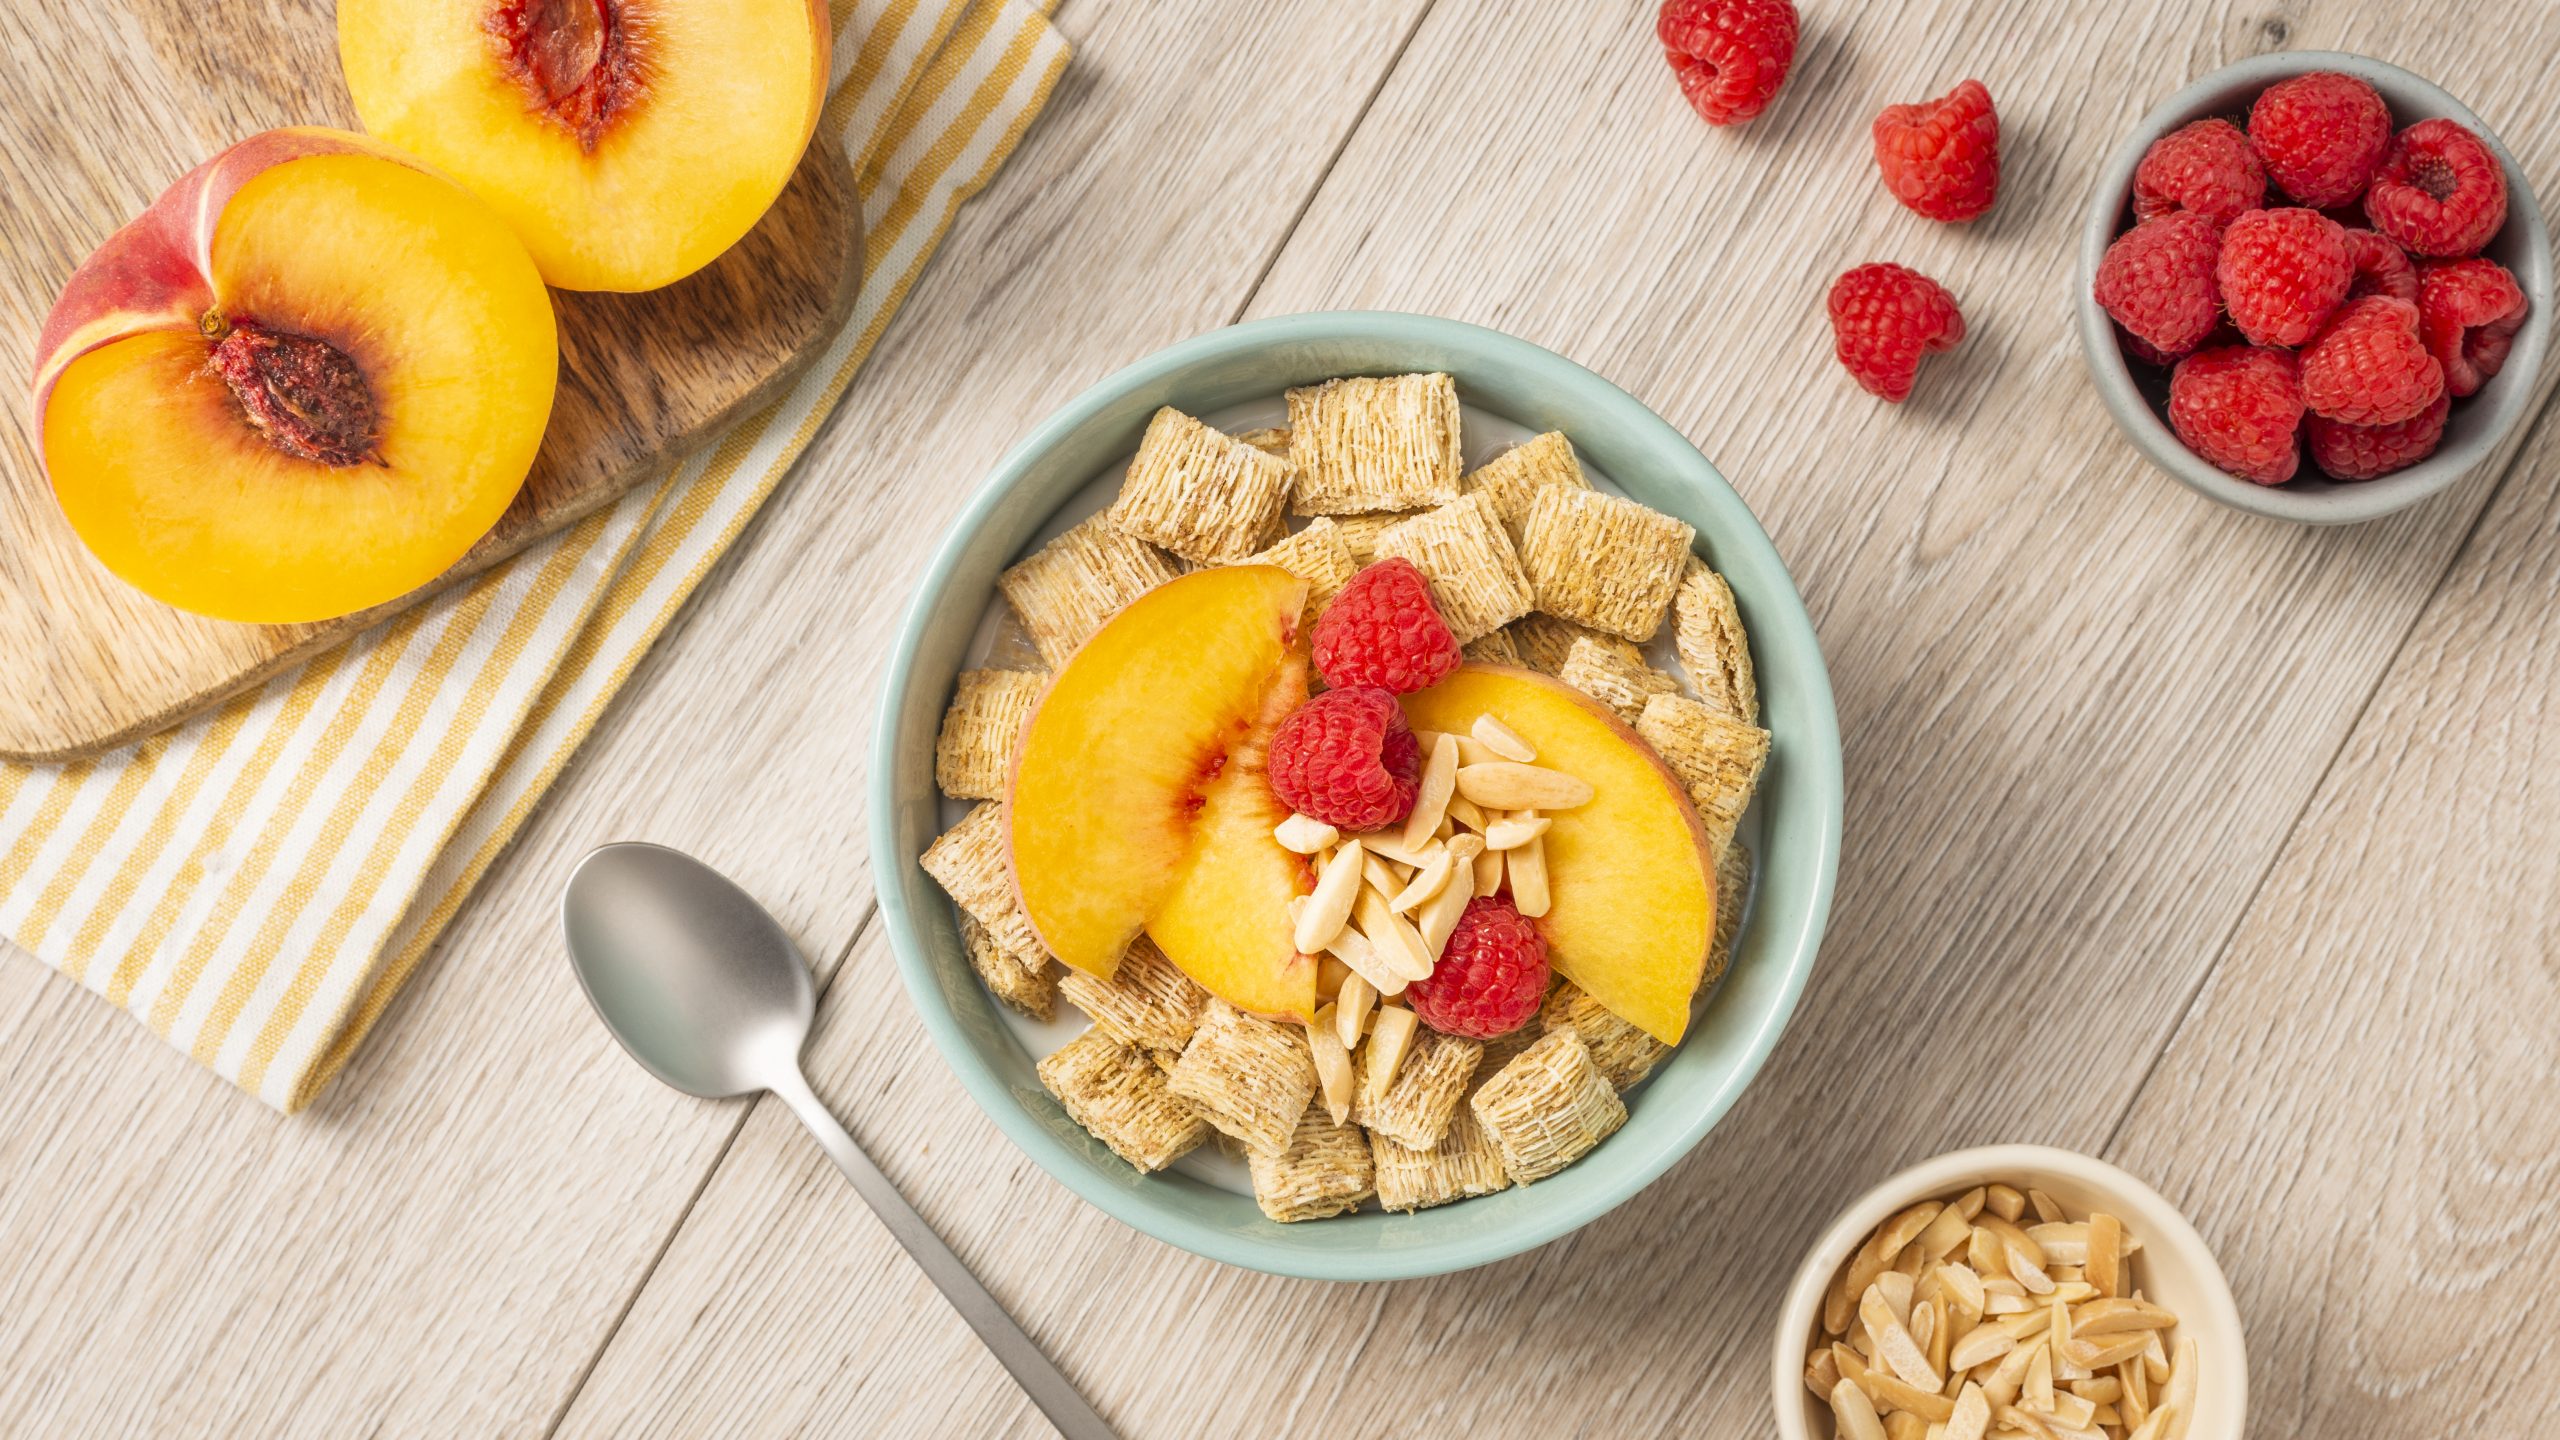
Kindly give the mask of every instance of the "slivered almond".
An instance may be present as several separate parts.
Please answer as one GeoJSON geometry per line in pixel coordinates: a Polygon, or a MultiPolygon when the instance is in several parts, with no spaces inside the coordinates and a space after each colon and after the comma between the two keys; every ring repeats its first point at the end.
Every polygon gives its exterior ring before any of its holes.
{"type": "Polygon", "coordinates": [[[2088,1255],[2088,1223],[2047,1222],[2027,1227],[2026,1232],[2041,1248],[2046,1258],[2047,1267],[2085,1265],[2088,1255]]]}
{"type": "Polygon", "coordinates": [[[1808,1362],[1805,1378],[1807,1386],[1816,1396],[1827,1398],[1831,1387],[1841,1379],[1837,1363],[1828,1348],[1815,1351],[1808,1362]]]}
{"type": "Polygon", "coordinates": [[[2070,1429],[2085,1430],[2091,1422],[2095,1408],[2092,1402],[2065,1391],[2057,1391],[2052,1398],[2052,1404],[2046,1413],[2070,1429]]]}
{"type": "Polygon", "coordinates": [[[1446,847],[1438,849],[1416,872],[1412,879],[1389,900],[1390,910],[1400,914],[1411,911],[1436,895],[1447,885],[1453,870],[1454,858],[1446,847]]]}
{"type": "Polygon", "coordinates": [[[1874,1341],[1879,1359],[1906,1383],[1924,1390],[1935,1391],[1944,1383],[1890,1304],[1880,1286],[1871,1285],[1857,1307],[1860,1321],[1874,1341]]]}
{"type": "Polygon", "coordinates": [[[2111,1214],[2099,1212],[2092,1214],[2087,1224],[2085,1278],[2100,1297],[2119,1296],[2122,1287],[2121,1250],[2123,1235],[2121,1222],[2111,1214]]]}
{"type": "Polygon", "coordinates": [[[1356,969],[1344,982],[1339,992],[1336,1009],[1336,1024],[1337,1036],[1346,1051],[1357,1046],[1368,1021],[1370,1012],[1378,996],[1377,988],[1356,969]]]}
{"type": "Polygon", "coordinates": [[[1544,917],[1550,907],[1549,881],[1542,837],[1534,837],[1524,845],[1503,852],[1509,876],[1514,906],[1523,917],[1532,918],[1544,917]]]}
{"type": "Polygon", "coordinates": [[[2172,1425],[2178,1425],[2183,1434],[2183,1416],[2171,1405],[2150,1412],[2127,1436],[2127,1440],[2170,1440],[2172,1425]]]}
{"type": "Polygon", "coordinates": [[[2079,1307],[2072,1315],[2073,1333],[2077,1335],[2098,1335],[2140,1330],[2167,1329],[2178,1323],[2175,1314],[2155,1304],[2124,1298],[2092,1299],[2079,1307]]]}
{"type": "Polygon", "coordinates": [[[1573,809],[1589,802],[1595,793],[1589,782],[1553,769],[1499,760],[1476,765],[1461,765],[1456,772],[1457,791],[1484,808],[1556,810],[1573,809]]]}
{"type": "Polygon", "coordinates": [[[2026,1192],[2027,1200],[2041,1222],[2049,1224],[2060,1223],[2064,1217],[2060,1206],[2044,1191],[2031,1187],[2026,1192]]]}
{"type": "Polygon", "coordinates": [[[1945,1396],[1917,1388],[1883,1369],[1870,1368],[1855,1377],[1858,1385],[1881,1410],[1906,1412],[1932,1422],[1944,1422],[1949,1416],[1953,1406],[1945,1396]]]}
{"type": "MultiPolygon", "coordinates": [[[[1299,953],[1311,955],[1324,952],[1349,919],[1361,890],[1365,851],[1357,840],[1344,843],[1324,865],[1307,905],[1297,918],[1293,940],[1299,953]]],[[[1347,955],[1344,962],[1358,968],[1347,955]]]]}
{"type": "Polygon", "coordinates": [[[1489,848],[1475,858],[1473,869],[1474,893],[1479,897],[1492,896],[1500,890],[1504,871],[1503,853],[1489,848]]]}
{"type": "Polygon", "coordinates": [[[1472,736],[1455,736],[1459,747],[1458,753],[1460,766],[1497,762],[1504,759],[1472,736]]]}
{"type": "Polygon", "coordinates": [[[1826,1332],[1833,1335],[1845,1334],[1867,1287],[1889,1269],[1901,1250],[1931,1222],[1942,1208],[1936,1201],[1923,1201],[1891,1215],[1853,1256],[1826,1299],[1824,1322],[1826,1332]]]}
{"type": "Polygon", "coordinates": [[[2091,1372],[2140,1356],[2152,1331],[2129,1331],[2091,1337],[2075,1337],[2062,1343],[2059,1354],[2075,1366],[2091,1372]]]}
{"type": "MultiPolygon", "coordinates": [[[[1400,982],[1397,987],[1428,976],[1436,960],[1424,947],[1418,933],[1405,918],[1391,912],[1384,896],[1374,889],[1363,889],[1354,909],[1358,925],[1376,951],[1380,965],[1400,982]]],[[[1387,986],[1380,984],[1381,993],[1387,993],[1387,986]]]]}
{"type": "MultiPolygon", "coordinates": [[[[1412,918],[1425,948],[1437,964],[1467,906],[1474,898],[1472,886],[1452,883],[1441,890],[1412,918]]],[[[1471,855],[1465,862],[1471,875],[1473,860],[1471,855]]]]}
{"type": "Polygon", "coordinates": [[[1982,1382],[1986,1397],[1995,1407],[2012,1404],[2018,1397],[2031,1363],[2044,1355],[2046,1348],[2045,1340],[2039,1336],[2030,1341],[2023,1342],[2000,1359],[1982,1382]]]}
{"type": "Polygon", "coordinates": [[[2016,1244],[2004,1246],[2004,1255],[2010,1274],[2032,1295],[2045,1296],[2053,1293],[2055,1285],[2038,1263],[2016,1244]]]}
{"type": "Polygon", "coordinates": [[[1275,827],[1274,837],[1283,848],[1301,855],[1316,855],[1335,844],[1339,838],[1339,831],[1333,826],[1304,815],[1294,813],[1275,827]]]}
{"type": "Polygon", "coordinates": [[[1486,847],[1493,850],[1511,850],[1541,836],[1552,826],[1552,819],[1530,810],[1506,815],[1502,819],[1490,821],[1484,833],[1486,847]]]}
{"type": "Polygon", "coordinates": [[[1995,1183],[1987,1187],[1986,1207],[1993,1215],[2014,1224],[2024,1212],[2026,1207],[2026,1198],[2022,1192],[2005,1184],[1995,1183]]]}
{"type": "Polygon", "coordinates": [[[1536,751],[1529,743],[1494,715],[1487,713],[1478,717],[1469,729],[1472,737],[1501,759],[1525,763],[1536,760],[1536,751]]]}
{"type": "Polygon", "coordinates": [[[2115,1377],[2109,1376],[2074,1382],[2070,1388],[2072,1393],[2100,1405],[2112,1405],[2122,1394],[2121,1382],[2115,1377]]]}
{"type": "Polygon", "coordinates": [[[1370,1052],[1369,1063],[1380,1070],[1378,1085],[1381,1090],[1391,1084],[1407,1052],[1418,1021],[1413,1011],[1398,1007],[1387,1007],[1378,1012],[1373,1032],[1369,1039],[1370,1052]]]}
{"type": "Polygon", "coordinates": [[[1947,1364],[1952,1371],[1965,1372],[1999,1359],[2013,1350],[2017,1342],[2006,1330],[1997,1325],[1983,1325],[1977,1327],[1955,1342],[1950,1351],[1947,1364]]]}
{"type": "Polygon", "coordinates": [[[1991,1417],[1991,1407],[1980,1385],[1971,1381],[1966,1381],[1953,1401],[1943,1434],[1943,1440],[1985,1440],[1991,1417]]]}
{"type": "Polygon", "coordinates": [[[1419,847],[1406,846],[1401,829],[1386,829],[1359,833],[1351,837],[1360,841],[1372,856],[1408,866],[1418,865],[1426,861],[1435,843],[1428,835],[1419,847]]]}
{"type": "Polygon", "coordinates": [[[1354,1087],[1354,1073],[1348,1049],[1337,1032],[1337,1006],[1327,1005],[1320,1008],[1306,1030],[1326,1109],[1334,1124],[1341,1125],[1347,1121],[1354,1087]]]}
{"type": "Polygon", "coordinates": [[[1914,1241],[1928,1258],[1935,1260],[1948,1255],[1966,1242],[1970,1227],[1969,1221],[1958,1205],[1950,1205],[1941,1211],[1914,1241]]]}
{"type": "Polygon", "coordinates": [[[1328,945],[1326,949],[1380,996],[1400,995],[1409,983],[1378,951],[1378,947],[1357,927],[1345,926],[1328,945]]]}
{"type": "Polygon", "coordinates": [[[1447,817],[1462,828],[1480,833],[1487,827],[1490,817],[1482,808],[1460,796],[1453,794],[1448,804],[1447,817]]]}
{"type": "Polygon", "coordinates": [[[1987,1295],[1982,1279],[1968,1266],[1957,1264],[1939,1265],[1934,1272],[1943,1290],[1968,1310],[1978,1315],[1984,1312],[1987,1295]]]}
{"type": "Polygon", "coordinates": [[[1969,1224],[1984,1208],[1987,1196],[1987,1189],[1981,1186],[1977,1186],[1965,1192],[1951,1207],[1960,1212],[1969,1224]]]}
{"type": "Polygon", "coordinates": [[[1869,1396],[1852,1381],[1844,1377],[1832,1387],[1830,1400],[1840,1440],[1890,1440],[1869,1396]]]}
{"type": "Polygon", "coordinates": [[[1407,850],[1418,850],[1429,842],[1445,816],[1448,802],[1454,792],[1458,764],[1457,737],[1443,734],[1428,753],[1420,778],[1415,801],[1401,833],[1407,850]]]}

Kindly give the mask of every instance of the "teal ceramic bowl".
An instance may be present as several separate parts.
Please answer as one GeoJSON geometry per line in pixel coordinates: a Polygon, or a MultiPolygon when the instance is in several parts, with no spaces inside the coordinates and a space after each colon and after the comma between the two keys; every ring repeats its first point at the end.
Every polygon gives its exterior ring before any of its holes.
{"type": "Polygon", "coordinates": [[[1632,1196],[1686,1154],[1726,1112],[1773,1048],[1809,975],[1830,902],[1842,829],[1842,765],[1834,703],[1813,629],[1792,581],[1759,524],[1722,477],[1679,432],[1603,378],[1546,350],[1493,331],[1439,319],[1386,312],[1294,315],[1238,325],[1173,346],[1103,381],[1042,424],[1005,459],[949,535],[906,615],[887,678],[870,771],[871,837],[881,910],[900,970],[929,1034],[972,1097],[1035,1162],[1075,1192],[1135,1229],[1208,1258],[1281,1275],[1347,1281],[1394,1279],[1452,1271],[1500,1260],[1571,1232],[1632,1196]],[[952,906],[917,861],[941,827],[932,756],[939,720],[1002,569],[1021,554],[1054,511],[1133,452],[1150,415],[1163,404],[1207,414],[1333,376],[1448,371],[1466,403],[1533,428],[1565,430],[1585,459],[1636,499],[1694,524],[1701,553],[1730,580],[1752,638],[1771,756],[1757,804],[1762,833],[1753,901],[1728,974],[1699,1010],[1686,1041],[1631,1098],[1628,1123],[1587,1158],[1540,1183],[1408,1216],[1376,1212],[1289,1226],[1268,1221],[1249,1198],[1175,1173],[1141,1177],[1072,1123],[1040,1084],[1029,1055],[967,965],[952,906]]]}

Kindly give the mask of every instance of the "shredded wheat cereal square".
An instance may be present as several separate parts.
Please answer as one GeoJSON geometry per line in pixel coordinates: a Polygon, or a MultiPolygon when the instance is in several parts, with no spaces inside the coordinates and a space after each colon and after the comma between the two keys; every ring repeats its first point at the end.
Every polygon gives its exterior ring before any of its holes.
{"type": "Polygon", "coordinates": [[[922,867],[947,891],[960,909],[986,926],[999,950],[1032,974],[1044,971],[1049,958],[1020,903],[1008,869],[1006,824],[1002,805],[984,801],[973,807],[960,823],[937,839],[921,858],[922,867]]]}
{"type": "Polygon", "coordinates": [[[1535,492],[1521,545],[1521,564],[1535,592],[1536,609],[1640,643],[1655,634],[1679,584],[1694,532],[1688,524],[1625,499],[1592,491],[1546,485],[1535,492]]]}
{"type": "Polygon", "coordinates": [[[1576,637],[1557,678],[1608,706],[1624,723],[1633,724],[1652,695],[1677,693],[1678,685],[1675,679],[1647,664],[1641,652],[1627,642],[1610,637],[1576,637]]]}
{"type": "Polygon", "coordinates": [[[1369,1140],[1356,1125],[1335,1125],[1319,1104],[1305,1109],[1279,1150],[1249,1152],[1247,1163],[1257,1204],[1270,1219],[1285,1223],[1324,1218],[1349,1212],[1374,1193],[1374,1171],[1369,1140]]]}
{"type": "Polygon", "coordinates": [[[1372,1134],[1371,1142],[1377,1194],[1382,1209],[1409,1213],[1462,1199],[1499,1192],[1510,1184],[1497,1147],[1468,1106],[1458,1106],[1438,1143],[1428,1148],[1407,1147],[1381,1134],[1372,1134]]]}
{"type": "Polygon", "coordinates": [[[1430,508],[1459,497],[1462,464],[1460,407],[1453,379],[1444,373],[1341,379],[1287,391],[1296,481],[1292,504],[1299,514],[1346,514],[1430,508]]]}
{"type": "Polygon", "coordinates": [[[1043,658],[1055,668],[1111,616],[1147,591],[1181,573],[1162,551],[1113,527],[1105,513],[1085,520],[1001,574],[997,586],[1030,632],[1043,658]]]}
{"type": "Polygon", "coordinates": [[[1390,1084],[1381,1084],[1382,1075],[1372,1062],[1375,1046],[1365,1046],[1351,1114],[1354,1122],[1411,1148],[1427,1149],[1441,1138],[1464,1097],[1483,1052],[1481,1043],[1418,1026],[1390,1084]]]}
{"type": "Polygon", "coordinates": [[[952,704],[946,712],[936,745],[936,779],[941,792],[953,798],[996,799],[1004,793],[1020,732],[1048,679],[1044,674],[1009,670],[968,670],[959,675],[952,704]]]}
{"type": "Polygon", "coordinates": [[[1475,1093],[1470,1102],[1475,1114],[1493,1138],[1512,1181],[1525,1185],[1552,1175],[1590,1151],[1625,1122],[1626,1110],[1577,1032],[1567,1025],[1548,1031],[1475,1093]]]}
{"type": "Polygon", "coordinates": [[[1622,647],[1632,664],[1645,664],[1641,651],[1623,640],[1553,616],[1532,611],[1506,627],[1523,662],[1530,668],[1552,676],[1559,676],[1570,655],[1571,646],[1576,639],[1587,638],[1611,647],[1622,647]]]}
{"type": "Polygon", "coordinates": [[[1570,1027],[1580,1035],[1595,1064],[1616,1090],[1623,1092],[1644,1078],[1672,1048],[1612,1013],[1577,986],[1567,982],[1560,986],[1540,1015],[1543,1028],[1570,1027]]]}
{"type": "Polygon", "coordinates": [[[1199,1145],[1209,1133],[1208,1125],[1193,1109],[1170,1092],[1163,1074],[1137,1049],[1119,1043],[1098,1030],[1090,1030],[1037,1064],[1037,1074],[1072,1119],[1142,1173],[1159,1171],[1199,1145]]]}
{"type": "Polygon", "coordinates": [[[1561,432],[1546,432],[1503,452],[1463,479],[1462,489],[1485,495],[1514,542],[1521,538],[1535,492],[1542,487],[1589,488],[1570,442],[1561,432]]]}
{"type": "Polygon", "coordinates": [[[1235,561],[1272,542],[1280,531],[1292,472],[1289,463],[1167,406],[1156,412],[1127,471],[1117,499],[1106,512],[1113,527],[1199,564],[1235,561]]]}
{"type": "Polygon", "coordinates": [[[1331,518],[1319,517],[1309,525],[1246,559],[1245,563],[1273,564],[1309,582],[1309,598],[1304,618],[1310,625],[1360,568],[1342,539],[1340,526],[1331,518]]]}
{"type": "Polygon", "coordinates": [[[1723,577],[1693,556],[1686,562],[1682,582],[1674,597],[1674,645],[1701,699],[1756,724],[1759,710],[1754,667],[1745,630],[1731,589],[1723,577]]]}
{"type": "Polygon", "coordinates": [[[971,915],[963,911],[958,919],[961,935],[973,969],[991,993],[1007,1005],[1035,1020],[1046,1021],[1052,1017],[1058,984],[1045,962],[1038,970],[1030,970],[1000,949],[991,933],[971,915]]]}
{"type": "Polygon", "coordinates": [[[1471,663],[1519,667],[1525,663],[1507,626],[1487,633],[1461,646],[1466,661],[1471,663]]]}
{"type": "Polygon", "coordinates": [[[1124,1043],[1157,1055],[1178,1055],[1191,1041],[1200,1015],[1209,1002],[1209,994],[1168,959],[1152,940],[1142,934],[1130,945],[1111,979],[1106,980],[1070,969],[1058,986],[1060,994],[1091,1018],[1095,1028],[1124,1043]]]}
{"type": "Polygon", "coordinates": [[[1769,732],[1720,710],[1682,695],[1657,695],[1648,700],[1634,727],[1685,783],[1704,823],[1711,843],[1719,849],[1729,843],[1752,797],[1769,753],[1769,732]]]}
{"type": "Polygon", "coordinates": [[[1283,1149],[1317,1089],[1317,1076],[1303,1027],[1282,1025],[1244,1013],[1214,997],[1199,1017],[1191,1040],[1168,1074],[1172,1092],[1192,1103],[1214,1127],[1241,1142],[1249,1152],[1272,1154],[1283,1149]]]}
{"type": "Polygon", "coordinates": [[[1421,512],[1404,511],[1330,517],[1337,528],[1337,532],[1357,568],[1364,567],[1378,559],[1377,540],[1387,530],[1421,512]]]}
{"type": "Polygon", "coordinates": [[[1483,495],[1471,495],[1405,521],[1380,534],[1376,542],[1377,557],[1408,559],[1426,576],[1436,606],[1461,644],[1480,638],[1528,612],[1533,597],[1514,548],[1483,495]]]}

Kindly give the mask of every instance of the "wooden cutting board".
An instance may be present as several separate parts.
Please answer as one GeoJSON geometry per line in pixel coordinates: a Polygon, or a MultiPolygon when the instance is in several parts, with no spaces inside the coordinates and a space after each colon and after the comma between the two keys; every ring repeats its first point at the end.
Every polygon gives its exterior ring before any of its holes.
{"type": "Polygon", "coordinates": [[[0,53],[10,57],[11,102],[0,110],[0,348],[22,377],[0,429],[0,757],[51,762],[91,754],[169,726],[574,522],[667,468],[733,418],[761,406],[795,378],[849,316],[862,278],[859,201],[847,161],[823,135],[762,224],[721,260],[674,286],[637,296],[558,293],[562,374],[545,444],[521,495],[490,535],[437,583],[374,611],[316,625],[256,626],[210,620],[166,607],[117,580],[86,553],[59,512],[40,468],[24,378],[33,372],[37,331],[63,280],[89,251],[188,169],[247,133],[291,123],[360,128],[338,70],[332,0],[7,0],[0,4],[0,53]]]}

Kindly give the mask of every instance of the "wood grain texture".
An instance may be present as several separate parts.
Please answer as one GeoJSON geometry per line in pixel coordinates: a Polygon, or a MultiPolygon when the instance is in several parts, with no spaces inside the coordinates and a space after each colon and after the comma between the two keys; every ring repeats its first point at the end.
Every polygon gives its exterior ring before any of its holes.
{"type": "MultiPolygon", "coordinates": [[[[785,194],[752,234],[719,260],[677,284],[644,295],[556,294],[562,371],[549,430],[522,493],[489,534],[437,583],[367,613],[312,625],[254,626],[210,620],[161,605],[106,573],[70,533],[43,477],[28,407],[16,404],[0,434],[0,691],[0,758],[53,760],[96,751],[165,727],[489,566],[606,504],[781,391],[842,323],[860,290],[860,206],[849,167],[831,138],[815,143],[785,194]]],[[[35,336],[61,282],[89,251],[191,166],[244,135],[283,123],[358,127],[338,73],[330,0],[275,0],[223,6],[217,24],[187,0],[31,0],[0,9],[0,48],[13,57],[80,56],[79,63],[13,65],[12,98],[0,107],[0,189],[12,197],[0,221],[0,351],[33,364],[35,336]]]]}

